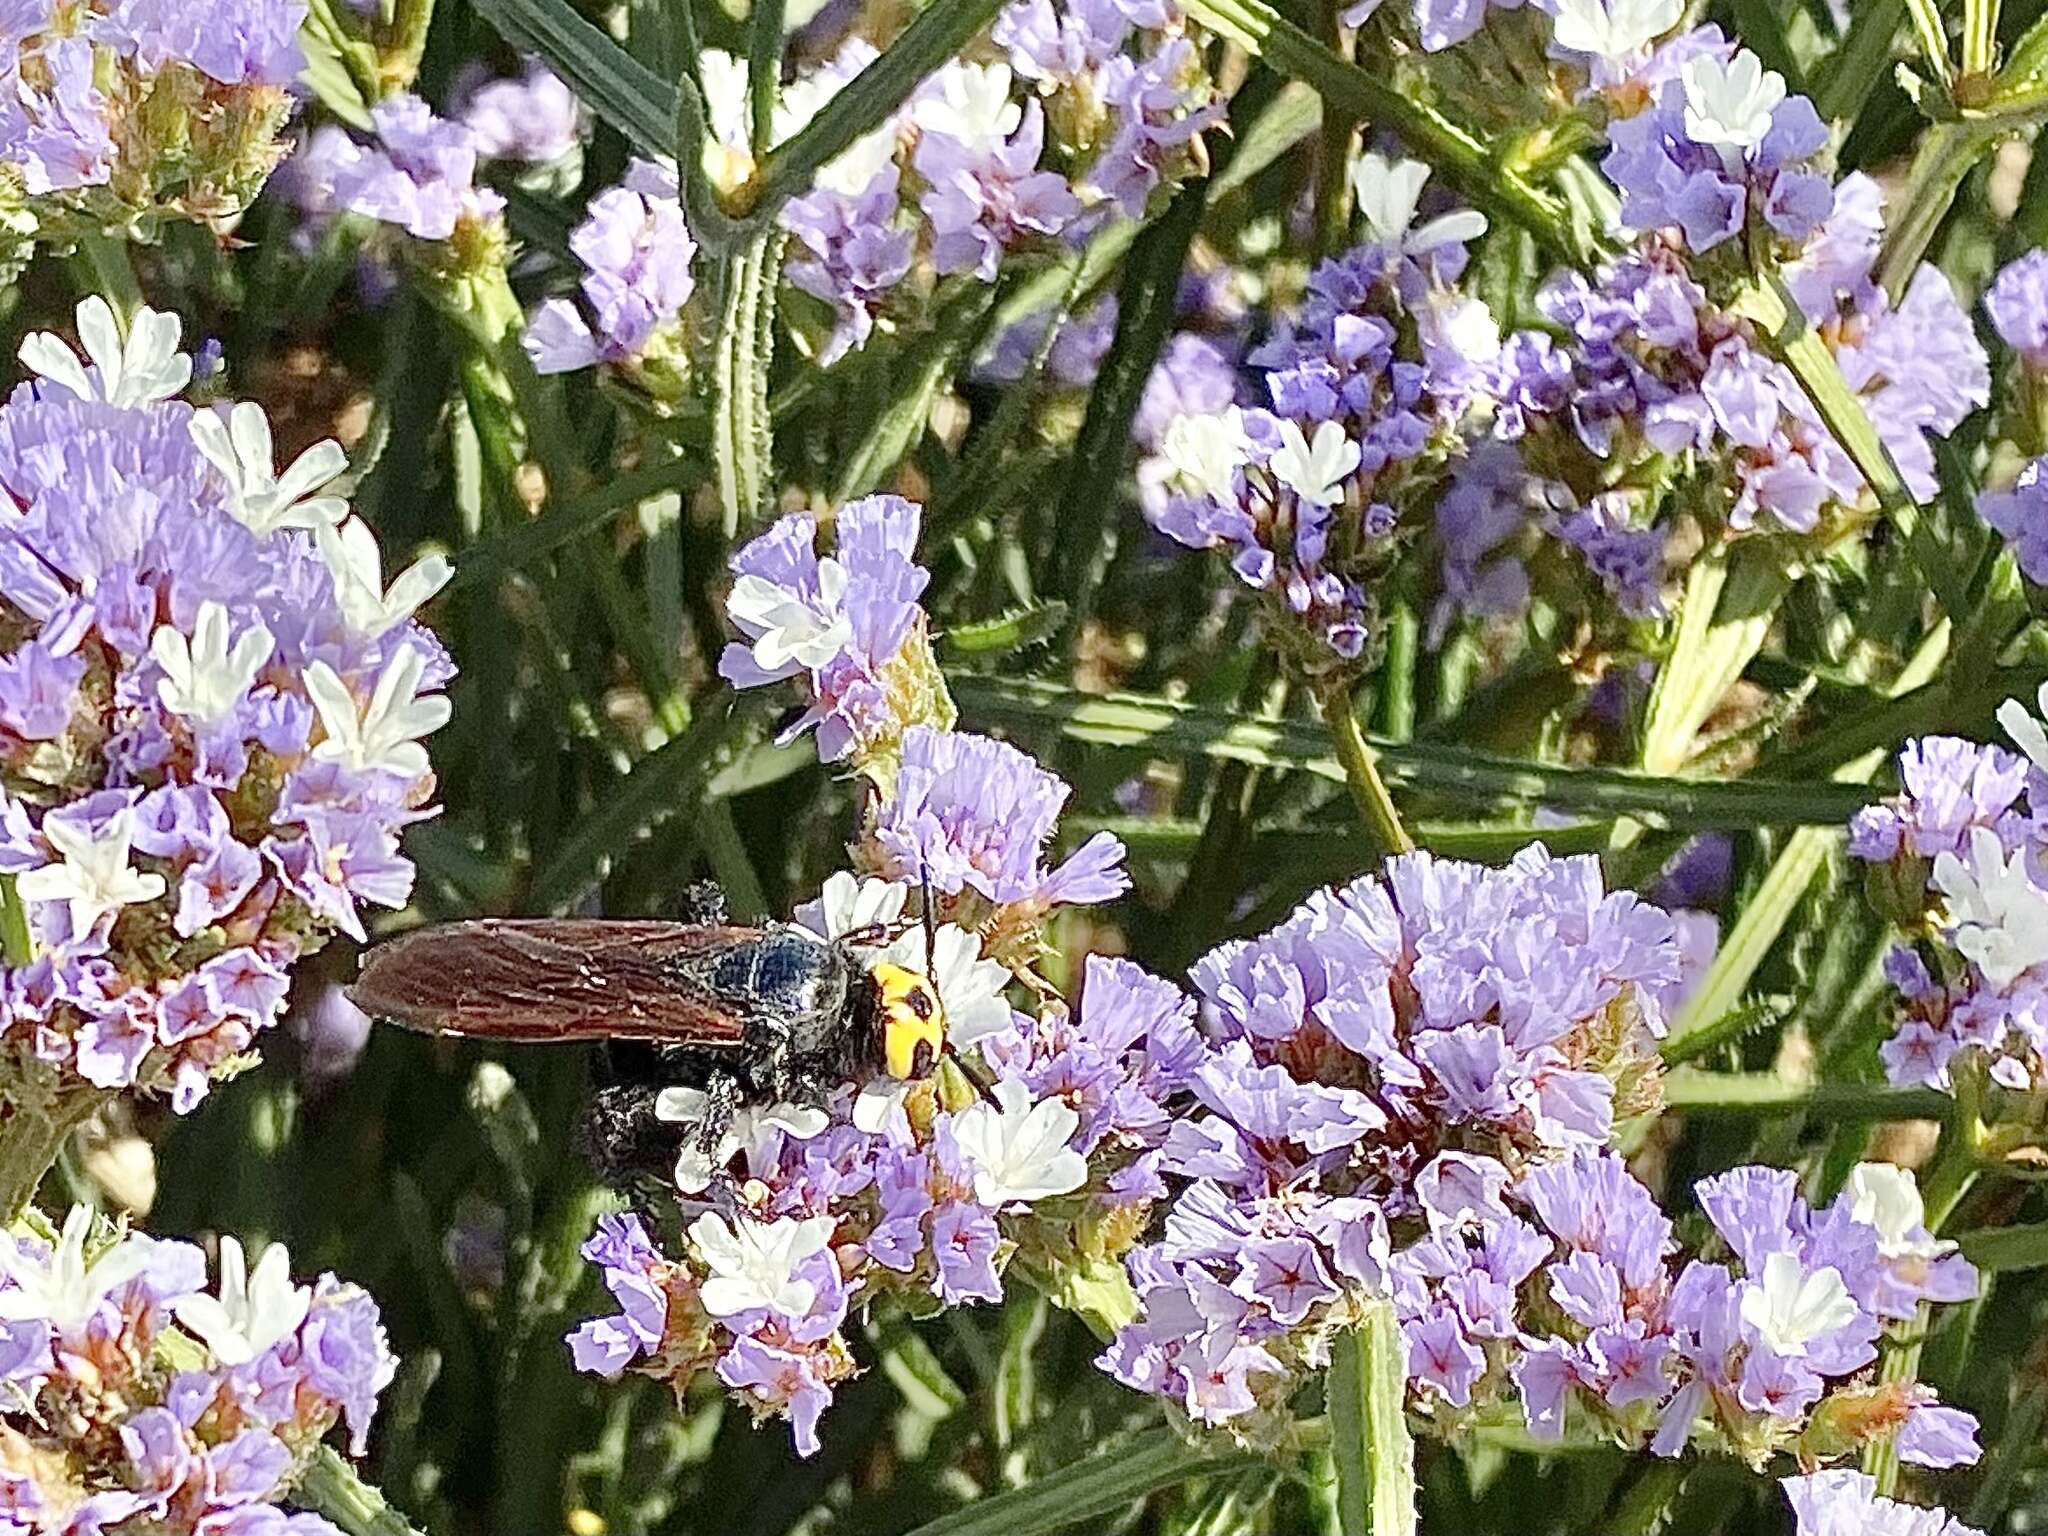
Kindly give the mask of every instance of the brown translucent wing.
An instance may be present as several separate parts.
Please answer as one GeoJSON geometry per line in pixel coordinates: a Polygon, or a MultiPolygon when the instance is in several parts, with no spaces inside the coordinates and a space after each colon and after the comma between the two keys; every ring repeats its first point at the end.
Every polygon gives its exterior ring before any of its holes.
{"type": "Polygon", "coordinates": [[[690,960],[760,938],[756,929],[649,921],[544,919],[464,921],[425,928],[381,944],[369,952],[349,996],[367,1013],[425,1032],[533,1042],[617,1039],[704,1046],[736,1046],[742,1039],[742,1024],[715,996],[689,979],[690,960]]]}

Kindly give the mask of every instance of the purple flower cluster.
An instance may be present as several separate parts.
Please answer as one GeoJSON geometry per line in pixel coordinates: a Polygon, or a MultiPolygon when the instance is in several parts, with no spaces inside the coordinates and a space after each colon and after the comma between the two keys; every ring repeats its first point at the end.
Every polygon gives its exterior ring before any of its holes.
{"type": "MultiPolygon", "coordinates": [[[[1059,1274],[1120,1287],[1120,1261],[1161,1189],[1156,1163],[1169,1121],[1166,1105],[1200,1051],[1188,998],[1127,962],[1091,958],[1076,1008],[1048,1001],[1034,1018],[1013,1012],[1003,995],[1011,973],[982,955],[975,935],[942,925],[932,968],[953,1046],[993,1082],[983,1097],[943,1076],[917,1084],[848,1085],[823,1106],[745,1107],[709,1163],[687,1145],[675,1172],[685,1231],[671,1258],[637,1216],[606,1217],[585,1250],[621,1310],[581,1326],[569,1340],[579,1368],[612,1376],[627,1368],[659,1377],[680,1392],[698,1372],[711,1371],[759,1415],[789,1418],[801,1454],[816,1452],[818,1416],[855,1365],[843,1331],[848,1315],[889,1297],[923,1308],[1001,1300],[1005,1265],[1023,1266],[1044,1284],[1059,1274]]],[[[900,920],[906,887],[840,875],[806,916],[821,933],[843,933],[900,920]]],[[[657,1113],[686,1122],[702,1109],[693,1089],[665,1090],[657,1113]]],[[[922,966],[923,936],[912,928],[882,954],[922,966]]]]}
{"type": "Polygon", "coordinates": [[[49,0],[16,0],[0,20],[0,166],[28,195],[27,218],[49,238],[64,239],[77,229],[171,214],[209,219],[234,212],[246,203],[284,152],[275,137],[291,106],[286,90],[305,65],[296,38],[307,11],[303,0],[229,0],[206,8],[169,0],[112,0],[62,7],[49,0]]]}
{"type": "Polygon", "coordinates": [[[1875,1478],[1861,1472],[1838,1470],[1785,1478],[1780,1482],[1795,1515],[1796,1536],[1983,1536],[1980,1531],[1947,1514],[1946,1510],[1908,1505],[1877,1494],[1875,1478]]]}
{"type": "Polygon", "coordinates": [[[1180,1069],[1202,1113],[1175,1119],[1159,1151],[1158,1173],[1187,1180],[1167,1215],[1163,1240],[1134,1251],[1129,1266],[1145,1315],[1119,1332],[1102,1363],[1120,1381],[1173,1398],[1193,1419],[1260,1441],[1282,1420],[1295,1388],[1366,1299],[1389,1294],[1405,1335],[1413,1406],[1450,1427],[1516,1399],[1533,1434],[1558,1437],[1569,1411],[1662,1455],[1709,1442],[1758,1462],[1782,1448],[1823,1456],[1886,1435],[1904,1457],[1939,1466],[1975,1458],[1974,1423],[1917,1388],[1861,1384],[1883,1323],[1975,1294],[1975,1271],[1927,1231],[1912,1176],[1887,1164],[1862,1165],[1834,1205],[1815,1211],[1797,1197],[1792,1174],[1752,1167],[1701,1182],[1696,1194],[1736,1262],[1679,1261],[1670,1221],[1607,1144],[1616,1118],[1655,1107],[1654,1036],[1679,984],[1679,943],[1670,918],[1626,893],[1602,894],[1596,860],[1555,860],[1536,847],[1499,872],[1412,856],[1391,861],[1385,877],[1316,896],[1272,934],[1221,948],[1194,968],[1214,1026],[1180,1069]]]}
{"type": "Polygon", "coordinates": [[[60,1233],[0,1240],[0,1378],[9,1390],[4,1422],[14,1449],[0,1475],[0,1531],[15,1536],[203,1531],[221,1536],[339,1536],[321,1516],[284,1510],[310,1449],[338,1425],[346,1425],[353,1454],[362,1455],[379,1395],[395,1371],[375,1304],[365,1292],[325,1274],[309,1288],[292,1283],[284,1249],[271,1246],[251,1269],[236,1239],[222,1238],[219,1289],[210,1289],[205,1254],[191,1244],[96,1228],[90,1208],[73,1208],[60,1233]]]}
{"type": "Polygon", "coordinates": [[[2022,469],[2008,490],[1980,493],[1976,509],[1985,522],[2005,538],[2023,575],[2032,583],[2048,585],[2048,458],[2033,460],[2022,469]]]}
{"type": "Polygon", "coordinates": [[[371,111],[373,140],[360,144],[344,130],[328,124],[311,134],[294,162],[291,191],[305,212],[319,219],[346,212],[396,226],[419,239],[445,242],[461,229],[487,226],[503,209],[503,196],[474,182],[480,147],[475,132],[463,123],[440,119],[419,97],[403,94],[381,100],[371,111]]]}
{"type": "Polygon", "coordinates": [[[1435,480],[1433,469],[1472,402],[1472,387],[1499,344],[1489,316],[1448,288],[1463,268],[1463,228],[1425,246],[1402,227],[1315,269],[1302,308],[1248,355],[1269,404],[1251,409],[1237,407],[1232,372],[1201,357],[1192,394],[1205,408],[1174,415],[1159,429],[1158,450],[1139,469],[1146,516],[1160,531],[1191,548],[1227,550],[1238,579],[1266,596],[1286,627],[1304,632],[1342,659],[1358,658],[1369,634],[1367,583],[1392,557],[1399,517],[1435,480]]]}
{"type": "Polygon", "coordinates": [[[182,1113],[278,1019],[292,964],[336,928],[362,938],[358,903],[404,906],[414,870],[398,849],[401,828],[429,812],[433,780],[420,739],[446,721],[447,656],[411,615],[449,576],[446,561],[431,556],[385,585],[375,538],[338,497],[315,494],[346,464],[338,445],[322,443],[280,471],[260,406],[196,409],[177,398],[190,373],[174,317],[142,309],[123,338],[103,300],[79,307],[86,361],[48,332],[29,337],[22,358],[40,377],[17,388],[0,410],[0,867],[26,908],[30,954],[13,956],[0,979],[0,1017],[20,1073],[166,1092],[182,1113]]]}
{"type": "Polygon", "coordinates": [[[727,646],[719,662],[719,674],[736,687],[748,688],[793,678],[802,682],[810,707],[785,733],[785,740],[816,727],[820,756],[829,762],[888,749],[913,722],[951,725],[950,707],[931,661],[924,614],[918,604],[929,575],[914,559],[922,509],[898,497],[878,494],[841,507],[834,518],[835,552],[821,557],[816,551],[817,522],[809,513],[787,516],[736,552],[731,563],[736,579],[727,600],[728,617],[744,638],[727,646]]]}
{"type": "Polygon", "coordinates": [[[1939,736],[1908,741],[1899,761],[1902,794],[1859,812],[1850,827],[1850,853],[1874,866],[1893,916],[1925,935],[1917,947],[1895,949],[1885,966],[1903,1004],[1898,1029],[1879,1051],[1892,1082],[1948,1088],[1958,1053],[1977,1053],[1993,1081],[2022,1091],[2039,1085],[2048,1069],[2048,888],[2040,877],[2042,851],[2048,842],[2048,734],[2018,700],[2007,700],[1998,720],[2025,755],[1992,745],[1939,736]]]}
{"type": "Polygon", "coordinates": [[[1716,30],[1705,29],[1671,44],[1685,53],[1675,76],[1659,84],[1648,109],[1610,124],[1604,171],[1622,194],[1621,221],[1638,232],[1678,228],[1692,254],[1703,255],[1746,231],[1767,231],[1770,241],[1796,250],[1833,212],[1834,192],[1826,176],[1811,168],[1811,160],[1827,145],[1828,131],[1808,98],[1787,95],[1783,78],[1763,68],[1755,55],[1722,40],[1716,30]]]}
{"type": "Polygon", "coordinates": [[[697,249],[685,223],[674,175],[652,162],[635,160],[620,186],[593,199],[585,218],[570,234],[570,248],[585,268],[580,287],[591,321],[571,300],[549,298],[532,314],[523,343],[541,373],[570,371],[599,363],[628,364],[644,373],[664,359],[682,363],[679,319],[695,288],[692,265],[697,249]]]}
{"type": "Polygon", "coordinates": [[[472,135],[478,156],[540,165],[560,160],[580,144],[584,119],[577,99],[565,83],[538,60],[529,60],[520,76],[486,80],[467,93],[459,118],[472,135]]]}
{"type": "Polygon", "coordinates": [[[883,853],[882,872],[902,881],[928,880],[933,890],[951,897],[967,890],[1029,922],[1056,904],[1095,904],[1115,899],[1130,885],[1122,866],[1125,850],[1113,833],[1099,832],[1054,870],[1041,857],[1071,788],[1018,749],[986,737],[916,725],[904,732],[895,793],[881,809],[874,837],[883,853]]]}
{"type": "MultiPolygon", "coordinates": [[[[1077,241],[1113,214],[1137,217],[1153,195],[1195,165],[1200,135],[1222,114],[1176,14],[1160,0],[1099,0],[1064,8],[1041,0],[1018,0],[997,18],[992,36],[1006,63],[950,62],[918,88],[902,114],[829,166],[815,189],[790,203],[780,217],[801,247],[787,270],[793,285],[832,306],[836,323],[820,354],[826,364],[864,343],[893,302],[908,306],[936,279],[966,272],[988,282],[1007,253],[1036,244],[1077,241]]],[[[854,72],[835,60],[833,86],[854,72]]]]}

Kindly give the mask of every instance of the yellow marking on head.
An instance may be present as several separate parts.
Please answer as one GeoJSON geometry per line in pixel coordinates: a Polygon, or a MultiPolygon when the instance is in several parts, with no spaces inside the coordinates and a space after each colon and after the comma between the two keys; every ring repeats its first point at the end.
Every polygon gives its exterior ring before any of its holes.
{"type": "Polygon", "coordinates": [[[884,1050],[884,1066],[889,1076],[904,1081],[922,1079],[934,1069],[943,1050],[945,1031],[943,1008],[935,984],[923,973],[886,961],[875,966],[871,972],[877,991],[884,1050]]]}

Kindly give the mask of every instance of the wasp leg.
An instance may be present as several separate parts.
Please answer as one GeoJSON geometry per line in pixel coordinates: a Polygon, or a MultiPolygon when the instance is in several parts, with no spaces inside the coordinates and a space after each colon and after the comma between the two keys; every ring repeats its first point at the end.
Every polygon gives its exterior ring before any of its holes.
{"type": "Polygon", "coordinates": [[[679,921],[692,925],[715,926],[726,924],[729,917],[725,893],[715,880],[694,881],[685,886],[675,902],[676,913],[679,921]]]}
{"type": "Polygon", "coordinates": [[[705,1083],[706,1102],[702,1120],[693,1129],[699,1150],[708,1161],[715,1161],[720,1142],[732,1123],[744,1099],[741,1082],[732,1074],[721,1069],[712,1071],[705,1083]]]}

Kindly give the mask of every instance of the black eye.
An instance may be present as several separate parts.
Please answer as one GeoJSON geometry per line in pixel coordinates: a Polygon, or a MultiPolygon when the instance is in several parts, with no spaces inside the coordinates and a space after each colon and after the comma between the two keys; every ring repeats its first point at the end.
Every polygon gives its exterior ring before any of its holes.
{"type": "Polygon", "coordinates": [[[923,1078],[930,1073],[934,1064],[934,1051],[929,1042],[920,1040],[913,1049],[912,1064],[912,1075],[917,1078],[923,1078]]]}
{"type": "Polygon", "coordinates": [[[929,1021],[933,1014],[933,1006],[930,994],[924,987],[918,986],[911,989],[907,994],[905,1001],[910,1012],[920,1021],[929,1021]]]}

